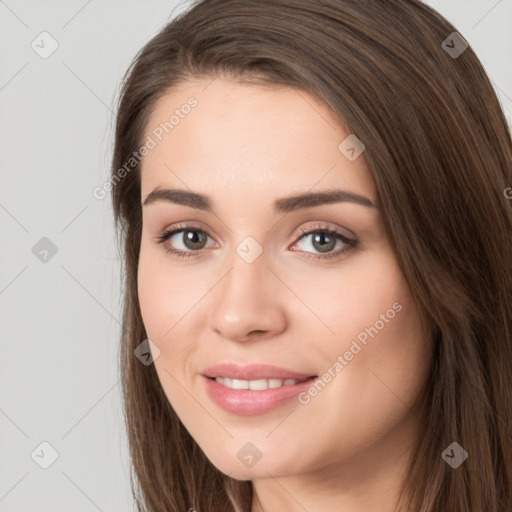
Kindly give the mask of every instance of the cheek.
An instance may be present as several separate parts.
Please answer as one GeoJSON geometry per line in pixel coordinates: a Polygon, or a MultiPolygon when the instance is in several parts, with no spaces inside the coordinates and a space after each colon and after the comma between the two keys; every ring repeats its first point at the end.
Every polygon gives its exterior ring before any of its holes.
{"type": "Polygon", "coordinates": [[[165,303],[169,296],[163,292],[167,289],[164,276],[162,275],[157,266],[152,263],[144,250],[141,250],[138,272],[138,294],[142,318],[148,337],[156,340],[160,338],[165,332],[164,328],[166,316],[162,314],[166,308],[165,303]]]}
{"type": "Polygon", "coordinates": [[[387,415],[402,414],[407,406],[412,406],[427,378],[430,365],[429,346],[425,339],[418,310],[405,279],[391,254],[372,261],[343,281],[334,283],[324,308],[326,322],[333,330],[336,336],[325,336],[322,351],[326,358],[326,368],[336,375],[325,398],[342,401],[344,410],[359,411],[362,417],[369,414],[384,421],[387,415]]]}
{"type": "Polygon", "coordinates": [[[189,328],[190,324],[196,321],[199,309],[197,305],[206,292],[205,288],[208,284],[206,275],[192,270],[185,271],[176,264],[170,264],[167,253],[160,246],[155,248],[143,242],[140,253],[137,283],[141,315],[147,336],[159,349],[159,355],[154,362],[160,380],[169,399],[176,400],[180,393],[180,386],[176,383],[175,378],[180,382],[185,378],[189,378],[192,371],[189,364],[196,345],[189,332],[199,332],[189,328]],[[203,287],[200,283],[206,283],[203,287]]]}
{"type": "MultiPolygon", "coordinates": [[[[318,391],[310,388],[311,395],[303,399],[310,402],[305,406],[309,417],[325,418],[328,409],[328,418],[318,422],[316,428],[316,437],[330,440],[323,456],[334,461],[342,453],[346,456],[354,455],[363,448],[371,446],[378,439],[405,424],[415,416],[410,414],[427,380],[430,366],[430,355],[423,335],[419,313],[407,287],[399,280],[391,279],[371,288],[371,293],[362,289],[353,296],[354,301],[345,300],[339,308],[337,321],[331,316],[336,336],[324,337],[324,341],[332,340],[322,347],[323,371],[319,378],[326,383],[318,386],[318,391]],[[339,451],[332,451],[333,445],[339,446],[339,451]]],[[[303,424],[290,425],[290,437],[302,435],[303,424]]]]}
{"type": "MultiPolygon", "coordinates": [[[[342,355],[347,362],[340,374],[342,378],[338,380],[338,396],[343,396],[347,407],[359,418],[361,430],[366,430],[371,436],[374,428],[378,431],[385,431],[393,425],[405,418],[414,407],[421,391],[427,382],[431,359],[415,303],[405,289],[394,304],[401,307],[393,310],[394,316],[389,315],[387,321],[370,319],[365,328],[352,338],[342,355]],[[363,419],[370,417],[374,420],[369,422],[363,419]]],[[[377,309],[377,313],[385,313],[385,309],[377,309]]]]}
{"type": "Polygon", "coordinates": [[[182,322],[195,301],[189,295],[193,294],[192,287],[184,287],[175,271],[165,264],[160,254],[153,249],[142,246],[139,260],[138,277],[138,293],[141,315],[147,336],[158,348],[159,354],[154,361],[154,366],[163,389],[170,403],[179,411],[187,410],[195,406],[190,401],[190,396],[182,391],[181,384],[189,356],[190,347],[186,339],[180,344],[178,333],[182,322]]]}
{"type": "Polygon", "coordinates": [[[377,331],[379,336],[393,330],[407,314],[403,314],[404,305],[411,300],[407,284],[390,251],[385,248],[379,252],[361,255],[348,270],[332,276],[323,283],[323,293],[313,293],[310,297],[310,301],[321,306],[320,315],[334,335],[324,337],[325,341],[335,350],[349,350],[353,340],[358,340],[363,348],[377,331]]]}
{"type": "Polygon", "coordinates": [[[138,292],[141,313],[148,337],[164,342],[172,336],[174,327],[187,313],[194,302],[194,296],[200,292],[189,280],[184,280],[184,272],[180,273],[166,262],[166,254],[163,248],[148,248],[143,244],[141,248],[137,280],[138,292]]]}

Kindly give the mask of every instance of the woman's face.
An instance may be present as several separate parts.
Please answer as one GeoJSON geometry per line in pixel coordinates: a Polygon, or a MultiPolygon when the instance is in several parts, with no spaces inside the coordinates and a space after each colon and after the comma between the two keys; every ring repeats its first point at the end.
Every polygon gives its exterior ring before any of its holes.
{"type": "Polygon", "coordinates": [[[414,442],[417,425],[416,401],[427,378],[430,360],[416,305],[386,236],[375,187],[365,162],[363,147],[338,124],[326,107],[307,94],[283,87],[263,87],[218,79],[189,82],[173,89],[158,102],[147,127],[141,178],[143,222],[138,281],[141,311],[161,385],[177,415],[213,464],[227,475],[244,480],[310,473],[321,479],[344,471],[353,475],[399,461],[414,442]],[[304,382],[285,380],[295,376],[310,379],[304,382]],[[182,190],[150,195],[154,190],[182,190]],[[209,370],[220,363],[235,366],[209,370]],[[215,382],[215,376],[235,379],[215,382]],[[263,368],[252,365],[270,365],[278,369],[263,368]],[[176,232],[165,239],[164,232],[176,232]]]}

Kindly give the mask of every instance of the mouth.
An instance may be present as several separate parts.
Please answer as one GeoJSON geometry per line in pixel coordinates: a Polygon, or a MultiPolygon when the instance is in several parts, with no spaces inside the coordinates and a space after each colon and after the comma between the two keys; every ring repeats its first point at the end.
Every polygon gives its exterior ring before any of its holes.
{"type": "Polygon", "coordinates": [[[298,379],[289,378],[285,379],[272,378],[270,379],[253,379],[249,380],[243,379],[235,379],[227,377],[217,376],[219,377],[206,377],[230,389],[237,390],[249,390],[260,391],[288,386],[292,386],[316,378],[316,376],[298,379]]]}
{"type": "MultiPolygon", "coordinates": [[[[293,381],[302,381],[317,375],[266,364],[254,364],[244,365],[236,363],[227,362],[218,364],[203,370],[202,375],[209,378],[231,379],[235,381],[242,381],[241,385],[245,386],[245,381],[250,383],[258,381],[261,386],[263,380],[270,382],[270,387],[276,387],[280,386],[284,383],[293,381]],[[283,382],[276,383],[280,380],[283,382]]],[[[237,389],[251,389],[242,387],[237,389]]]]}
{"type": "Polygon", "coordinates": [[[318,375],[265,364],[254,364],[244,365],[227,361],[205,369],[201,374],[205,387],[206,394],[215,404],[226,411],[236,415],[247,416],[252,416],[265,413],[282,405],[306,390],[317,379],[318,375]]]}

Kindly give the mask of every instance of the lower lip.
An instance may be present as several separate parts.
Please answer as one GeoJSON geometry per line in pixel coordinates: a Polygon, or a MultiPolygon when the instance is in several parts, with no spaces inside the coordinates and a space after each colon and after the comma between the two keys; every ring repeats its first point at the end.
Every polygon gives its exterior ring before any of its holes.
{"type": "Polygon", "coordinates": [[[221,408],[231,413],[244,416],[249,416],[261,414],[271,410],[279,406],[308,389],[317,377],[312,377],[298,384],[283,386],[276,388],[271,388],[264,390],[234,390],[223,385],[208,377],[202,376],[205,382],[207,392],[210,398],[221,408]]]}

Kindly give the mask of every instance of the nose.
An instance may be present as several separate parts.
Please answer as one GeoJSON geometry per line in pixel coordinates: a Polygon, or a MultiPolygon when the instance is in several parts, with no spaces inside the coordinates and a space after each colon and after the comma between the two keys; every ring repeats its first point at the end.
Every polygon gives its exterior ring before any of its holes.
{"type": "Polygon", "coordinates": [[[285,308],[286,301],[290,299],[289,294],[282,282],[267,265],[267,261],[262,255],[250,264],[235,254],[232,266],[211,293],[209,306],[210,310],[209,318],[210,326],[216,335],[231,341],[244,342],[259,339],[265,339],[277,336],[287,328],[287,316],[285,308]]]}

